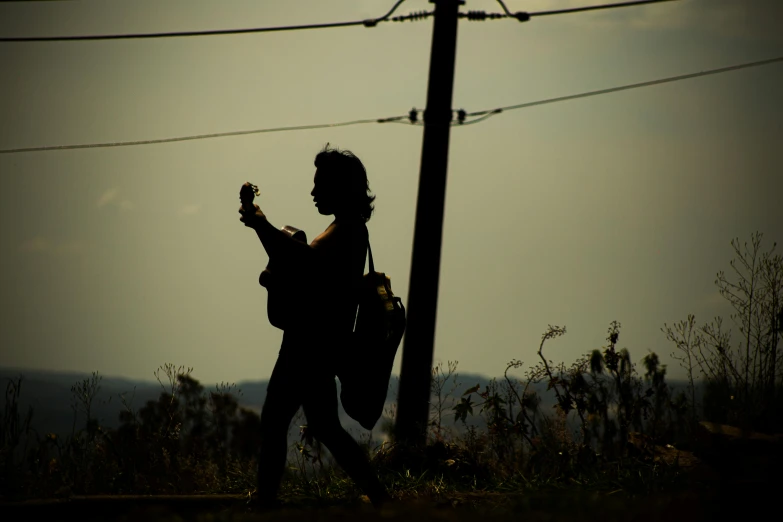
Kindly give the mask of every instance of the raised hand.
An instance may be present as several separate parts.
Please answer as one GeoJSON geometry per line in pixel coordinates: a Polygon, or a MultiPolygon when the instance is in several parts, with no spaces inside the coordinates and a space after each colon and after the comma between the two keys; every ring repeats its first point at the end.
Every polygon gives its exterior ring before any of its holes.
{"type": "Polygon", "coordinates": [[[240,216],[240,220],[246,227],[253,228],[257,225],[260,219],[266,218],[258,205],[253,203],[254,197],[260,195],[258,187],[246,181],[242,186],[240,190],[240,200],[242,204],[239,209],[240,216]]]}
{"type": "Polygon", "coordinates": [[[247,206],[248,210],[252,208],[251,206],[253,202],[254,196],[259,196],[260,192],[257,186],[252,184],[246,181],[242,186],[240,190],[240,200],[242,204],[247,206]]]}

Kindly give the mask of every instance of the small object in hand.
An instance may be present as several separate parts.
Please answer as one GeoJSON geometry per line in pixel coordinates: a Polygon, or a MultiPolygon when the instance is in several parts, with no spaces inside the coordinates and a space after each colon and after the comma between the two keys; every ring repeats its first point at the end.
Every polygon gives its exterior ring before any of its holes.
{"type": "Polygon", "coordinates": [[[247,182],[241,186],[239,197],[241,202],[241,206],[239,212],[241,216],[240,221],[250,228],[253,228],[252,222],[260,209],[258,206],[253,203],[254,195],[258,195],[260,192],[257,186],[247,182]]]}
{"type": "Polygon", "coordinates": [[[260,192],[259,188],[255,185],[247,182],[240,188],[240,201],[249,211],[252,207],[254,196],[259,196],[260,192]]]}

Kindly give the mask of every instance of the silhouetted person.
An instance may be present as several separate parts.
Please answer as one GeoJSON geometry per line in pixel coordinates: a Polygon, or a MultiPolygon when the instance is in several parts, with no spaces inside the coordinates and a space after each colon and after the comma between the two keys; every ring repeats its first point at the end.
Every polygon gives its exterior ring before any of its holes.
{"type": "Polygon", "coordinates": [[[329,148],[328,144],[315,158],[314,188],[311,193],[316,207],[321,215],[334,215],[335,219],[310,245],[296,241],[270,223],[257,204],[253,213],[240,208],[241,222],[255,230],[270,258],[282,255],[303,269],[294,277],[305,284],[295,292],[301,293],[292,322],[285,327],[279,356],[270,378],[261,415],[261,442],[258,471],[259,504],[274,507],[287,456],[287,433],[291,421],[301,404],[307,419],[308,429],[332,454],[337,462],[368,496],[376,507],[391,499],[371,468],[365,454],[356,441],[342,428],[338,415],[338,400],[335,380],[336,368],[351,337],[358,301],[358,293],[363,275],[368,242],[367,223],[374,209],[364,166],[352,153],[329,148]]]}

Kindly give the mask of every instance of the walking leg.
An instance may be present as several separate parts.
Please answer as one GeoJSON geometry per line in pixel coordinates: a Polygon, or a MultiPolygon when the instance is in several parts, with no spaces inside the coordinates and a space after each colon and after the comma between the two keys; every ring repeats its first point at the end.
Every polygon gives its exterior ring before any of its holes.
{"type": "Polygon", "coordinates": [[[286,463],[288,444],[288,431],[290,423],[301,403],[300,389],[296,373],[296,366],[281,353],[270,378],[260,420],[261,441],[258,459],[258,499],[263,504],[273,504],[277,502],[277,495],[286,463]]]}
{"type": "Polygon", "coordinates": [[[391,500],[391,498],[373,470],[365,453],[356,441],[340,424],[338,413],[336,384],[333,376],[327,376],[310,379],[312,386],[310,390],[303,398],[303,406],[308,425],[314,435],[332,454],[337,462],[351,478],[368,496],[374,505],[378,507],[391,500]]]}

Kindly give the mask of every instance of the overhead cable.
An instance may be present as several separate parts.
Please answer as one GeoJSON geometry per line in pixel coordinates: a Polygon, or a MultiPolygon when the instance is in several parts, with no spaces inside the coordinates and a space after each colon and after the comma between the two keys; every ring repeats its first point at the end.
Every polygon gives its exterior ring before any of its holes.
{"type": "Polygon", "coordinates": [[[677,0],[636,0],[634,1],[622,2],[589,6],[543,11],[533,12],[529,13],[530,17],[539,16],[557,15],[596,10],[611,9],[615,8],[637,6],[641,5],[674,1],[679,1],[677,0]]]}
{"type": "Polygon", "coordinates": [[[515,18],[521,22],[529,21],[531,17],[566,14],[580,12],[626,7],[665,2],[676,1],[680,0],[639,0],[606,4],[552,10],[532,12],[524,12],[524,11],[513,13],[508,9],[502,0],[497,0],[504,10],[505,14],[493,13],[487,13],[483,11],[471,11],[465,14],[460,13],[460,16],[473,21],[482,21],[486,19],[515,18]]]}
{"type": "Polygon", "coordinates": [[[93,148],[100,148],[169,143],[205,139],[265,133],[338,127],[371,123],[385,123],[403,119],[408,116],[398,116],[389,118],[357,120],[337,123],[308,125],[281,127],[216,133],[157,139],[115,142],[69,145],[46,146],[10,149],[0,149],[0,154],[9,153],[34,152],[57,150],[67,150],[93,148]]]}
{"type": "Polygon", "coordinates": [[[366,27],[374,27],[380,22],[386,21],[405,0],[398,0],[387,14],[379,18],[357,21],[317,24],[240,29],[176,32],[148,33],[108,35],[85,35],[42,37],[0,37],[0,42],[34,42],[67,41],[106,40],[129,39],[141,39],[175,37],[223,35],[271,32],[354,26],[362,25],[366,27]]]}
{"type": "Polygon", "coordinates": [[[492,109],[466,113],[466,116],[472,117],[481,116],[481,119],[465,122],[464,124],[476,123],[501,112],[518,109],[599,95],[604,94],[673,82],[704,76],[717,74],[775,63],[783,62],[783,56],[774,58],[731,66],[671,77],[621,86],[558,97],[492,109]]]}
{"type": "MultiPolygon", "coordinates": [[[[380,22],[392,21],[397,22],[422,20],[433,15],[435,11],[420,11],[400,16],[390,17],[405,0],[398,0],[384,16],[378,18],[356,21],[316,24],[238,29],[175,32],[145,33],[99,35],[86,35],[35,37],[0,37],[0,42],[34,42],[139,39],[198,36],[229,35],[327,28],[357,26],[374,27],[380,22]]],[[[505,12],[504,14],[479,11],[460,12],[457,16],[473,21],[483,21],[488,19],[515,18],[521,22],[529,21],[531,17],[553,15],[630,6],[673,1],[678,0],[642,0],[563,9],[533,12],[521,12],[511,13],[502,0],[498,0],[505,12]]]]}
{"type": "MultiPolygon", "coordinates": [[[[158,139],[72,145],[65,145],[4,149],[0,149],[0,154],[57,150],[63,150],[141,145],[177,142],[213,138],[265,133],[300,130],[305,130],[373,123],[403,123],[407,125],[423,126],[424,122],[419,120],[418,114],[424,111],[414,108],[406,115],[387,118],[357,120],[339,123],[293,126],[217,133],[158,139]]],[[[727,72],[747,68],[783,62],[783,56],[775,58],[660,79],[559,97],[468,113],[463,110],[457,111],[457,121],[450,124],[457,126],[478,123],[502,112],[621,91],[727,72]]]]}
{"type": "MultiPolygon", "coordinates": [[[[783,56],[775,58],[715,69],[649,81],[631,84],[576,94],[545,99],[531,102],[468,113],[462,110],[453,112],[458,113],[457,121],[452,121],[451,126],[458,126],[478,123],[502,112],[565,101],[621,91],[645,87],[710,75],[723,73],[746,68],[761,66],[783,61],[783,56]],[[475,118],[467,121],[467,117],[475,118]]],[[[411,123],[418,125],[424,125],[416,120],[411,123]]],[[[413,108],[412,112],[423,112],[422,110],[413,108]]]]}

